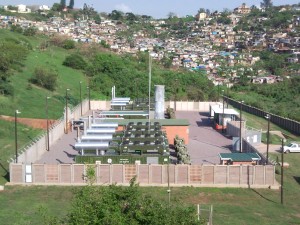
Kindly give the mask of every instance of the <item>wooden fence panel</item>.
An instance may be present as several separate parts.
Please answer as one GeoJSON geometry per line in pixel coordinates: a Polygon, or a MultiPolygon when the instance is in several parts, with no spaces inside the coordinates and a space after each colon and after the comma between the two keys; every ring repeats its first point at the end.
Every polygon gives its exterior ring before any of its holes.
{"type": "Polygon", "coordinates": [[[114,165],[112,166],[113,170],[112,177],[112,182],[115,183],[123,183],[123,165],[114,165]]]}
{"type": "Polygon", "coordinates": [[[199,184],[203,181],[200,179],[202,179],[201,175],[202,171],[202,166],[200,165],[191,165],[190,168],[190,183],[193,184],[199,184]]]}
{"type": "Polygon", "coordinates": [[[63,183],[71,183],[72,181],[72,166],[68,164],[61,164],[60,167],[60,182],[63,183]]]}
{"type": "Polygon", "coordinates": [[[11,172],[10,173],[10,182],[17,183],[23,183],[24,181],[25,173],[24,175],[23,166],[22,164],[11,164],[10,167],[11,172]]]}
{"type": "Polygon", "coordinates": [[[227,182],[227,166],[215,166],[214,177],[214,183],[217,184],[226,184],[227,182]]]}
{"type": "Polygon", "coordinates": [[[240,182],[240,166],[230,166],[228,167],[229,171],[228,180],[228,184],[239,184],[240,182]]]}
{"type": "Polygon", "coordinates": [[[160,165],[153,165],[151,166],[152,168],[152,183],[155,184],[162,184],[162,166],[160,165]]]}
{"type": "Polygon", "coordinates": [[[109,184],[110,182],[110,174],[111,176],[110,171],[111,173],[110,169],[110,165],[98,165],[98,169],[97,167],[98,172],[97,179],[99,183],[104,184],[109,184]]]}
{"type": "Polygon", "coordinates": [[[178,172],[177,170],[177,183],[180,184],[188,184],[189,178],[188,171],[188,167],[190,166],[186,165],[178,165],[177,168],[178,172]]]}
{"type": "Polygon", "coordinates": [[[84,177],[85,173],[85,165],[78,164],[74,164],[73,167],[73,172],[74,170],[73,177],[73,182],[76,183],[85,183],[84,177]]]}
{"type": "Polygon", "coordinates": [[[138,177],[137,181],[140,183],[145,183],[145,184],[149,183],[149,165],[140,165],[138,171],[138,177]]]}
{"type": "Polygon", "coordinates": [[[58,165],[51,165],[45,164],[45,175],[46,173],[45,179],[46,177],[45,182],[48,183],[58,183],[59,181],[59,174],[58,165]]]}
{"type": "Polygon", "coordinates": [[[204,184],[213,184],[214,182],[214,166],[203,166],[202,169],[203,173],[202,174],[202,179],[204,184]]]}
{"type": "Polygon", "coordinates": [[[35,183],[45,183],[46,178],[45,177],[45,164],[33,164],[32,167],[33,174],[32,181],[35,183]]]}

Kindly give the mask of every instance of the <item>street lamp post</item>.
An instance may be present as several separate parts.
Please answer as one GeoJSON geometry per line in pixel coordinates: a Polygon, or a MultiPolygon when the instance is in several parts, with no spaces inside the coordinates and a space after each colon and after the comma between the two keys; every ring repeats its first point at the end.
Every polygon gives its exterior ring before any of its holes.
{"type": "Polygon", "coordinates": [[[18,163],[18,142],[17,127],[17,114],[22,113],[17,110],[15,110],[15,162],[18,163]]]}
{"type": "Polygon", "coordinates": [[[48,99],[49,99],[51,98],[47,96],[46,99],[46,113],[47,125],[47,129],[46,127],[47,131],[47,145],[46,150],[50,151],[50,146],[49,131],[49,123],[48,108],[48,99]]]}
{"type": "Polygon", "coordinates": [[[240,151],[242,154],[242,146],[243,148],[242,141],[242,106],[244,101],[241,101],[240,104],[240,151]]]}
{"type": "Polygon", "coordinates": [[[223,103],[223,107],[222,120],[222,133],[226,132],[225,131],[224,127],[225,123],[225,115],[224,111],[225,107],[224,102],[224,90],[222,90],[223,103]]]}
{"type": "Polygon", "coordinates": [[[68,134],[68,91],[71,89],[66,89],[66,97],[65,95],[66,100],[65,111],[66,115],[65,113],[66,117],[66,124],[65,133],[68,134]]]}
{"type": "Polygon", "coordinates": [[[228,100],[229,96],[229,83],[226,84],[227,88],[226,93],[227,91],[226,96],[227,94],[227,99],[226,104],[227,102],[227,107],[228,109],[228,104],[229,98],[228,100]]]}
{"type": "Polygon", "coordinates": [[[168,191],[167,189],[168,195],[168,201],[170,205],[171,196],[170,183],[170,157],[168,157],[168,191]]]}
{"type": "Polygon", "coordinates": [[[220,94],[219,92],[221,91],[219,90],[220,88],[219,80],[218,83],[218,103],[220,99],[219,100],[220,94]]]}
{"type": "Polygon", "coordinates": [[[268,113],[265,118],[268,120],[268,124],[267,137],[267,150],[266,163],[268,166],[269,152],[269,142],[270,138],[269,140],[270,136],[270,117],[271,117],[268,113]]]}
{"type": "Polygon", "coordinates": [[[80,101],[81,113],[81,117],[82,115],[82,81],[79,82],[80,86],[79,84],[80,96],[80,101]]]}
{"type": "Polygon", "coordinates": [[[284,167],[283,169],[284,163],[284,152],[283,148],[284,150],[284,145],[285,139],[282,139],[281,154],[281,204],[283,204],[283,186],[284,184],[283,179],[284,167]]]}
{"type": "Polygon", "coordinates": [[[152,58],[150,52],[149,55],[149,91],[148,95],[150,96],[148,96],[149,100],[148,102],[149,106],[148,112],[149,114],[148,113],[149,124],[149,132],[150,130],[150,103],[151,87],[151,74],[152,58]]]}
{"type": "Polygon", "coordinates": [[[91,87],[87,86],[88,92],[88,98],[89,106],[89,110],[91,110],[91,106],[90,97],[90,88],[91,87]]]}

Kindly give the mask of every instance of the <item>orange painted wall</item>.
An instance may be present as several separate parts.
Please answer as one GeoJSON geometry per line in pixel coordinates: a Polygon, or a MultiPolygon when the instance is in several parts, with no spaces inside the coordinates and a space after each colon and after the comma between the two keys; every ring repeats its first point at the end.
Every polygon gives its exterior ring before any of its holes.
{"type": "Polygon", "coordinates": [[[186,145],[187,144],[189,143],[189,127],[187,126],[164,126],[161,128],[166,131],[169,144],[174,144],[174,139],[177,134],[179,137],[184,139],[186,145]]]}

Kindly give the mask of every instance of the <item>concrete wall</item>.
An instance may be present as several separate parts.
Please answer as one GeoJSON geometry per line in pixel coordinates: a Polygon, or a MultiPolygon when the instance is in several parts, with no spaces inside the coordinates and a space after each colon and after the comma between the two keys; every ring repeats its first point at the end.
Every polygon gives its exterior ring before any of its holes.
{"type": "MultiPolygon", "coordinates": [[[[46,151],[47,139],[46,132],[39,136],[34,139],[34,141],[28,144],[22,148],[18,150],[18,162],[23,163],[33,163],[41,158],[41,157],[47,150],[46,151]]],[[[57,140],[61,138],[65,131],[65,128],[66,122],[64,118],[62,118],[59,120],[50,127],[49,132],[49,142],[50,148],[57,140]]],[[[70,121],[78,119],[81,117],[81,106],[80,104],[73,109],[68,117],[69,122],[70,121]]],[[[84,115],[88,110],[88,102],[89,101],[85,100],[82,103],[82,111],[84,115]]],[[[16,159],[12,159],[13,162],[16,159]]]]}
{"type": "MultiPolygon", "coordinates": [[[[185,101],[176,101],[176,111],[194,111],[205,112],[209,112],[209,105],[217,102],[203,102],[185,101]]],[[[108,110],[111,108],[110,103],[110,101],[104,101],[92,100],[91,103],[91,109],[94,110],[108,110]]],[[[165,101],[165,110],[169,105],[171,108],[175,108],[175,101],[165,101]]]]}
{"type": "MultiPolygon", "coordinates": [[[[277,187],[278,185],[275,179],[275,167],[271,165],[266,166],[234,165],[227,166],[219,165],[130,165],[124,165],[116,164],[110,165],[104,164],[94,165],[96,173],[96,183],[100,185],[117,183],[123,185],[128,185],[131,179],[137,175],[137,182],[142,186],[168,186],[168,171],[169,173],[169,181],[171,186],[199,186],[222,187],[251,187],[260,188],[277,187]]],[[[10,184],[33,184],[38,185],[42,184],[51,185],[79,185],[86,184],[86,180],[83,178],[88,165],[82,164],[57,164],[53,165],[45,164],[31,164],[27,165],[10,163],[10,184]],[[27,173],[25,173],[25,167],[27,167],[27,173]]]]}
{"type": "Polygon", "coordinates": [[[111,107],[110,102],[111,101],[105,101],[91,100],[91,110],[110,110],[111,107]]]}
{"type": "Polygon", "coordinates": [[[165,104],[165,108],[167,108],[169,106],[174,109],[176,108],[176,112],[177,111],[194,111],[205,112],[209,112],[209,105],[217,102],[202,102],[184,101],[166,101],[165,104]],[[176,103],[176,107],[175,106],[176,103]]]}

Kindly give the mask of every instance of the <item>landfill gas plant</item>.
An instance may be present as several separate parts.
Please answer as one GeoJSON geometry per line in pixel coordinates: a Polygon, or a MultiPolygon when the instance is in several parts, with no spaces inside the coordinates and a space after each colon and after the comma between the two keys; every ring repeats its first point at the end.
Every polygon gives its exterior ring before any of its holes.
{"type": "Polygon", "coordinates": [[[118,123],[110,122],[101,122],[103,123],[92,124],[84,130],[84,134],[78,138],[74,148],[79,151],[79,156],[76,156],[76,162],[80,163],[84,162],[89,163],[106,163],[125,164],[123,163],[157,164],[168,163],[169,157],[169,144],[165,132],[161,129],[161,125],[157,122],[152,123],[146,122],[147,123],[137,122],[129,122],[122,131],[117,131],[118,123]]]}
{"type": "MultiPolygon", "coordinates": [[[[76,162],[81,163],[106,163],[123,164],[128,163],[133,164],[137,163],[144,164],[161,164],[169,162],[169,144],[166,135],[159,122],[150,122],[150,111],[131,111],[126,108],[130,102],[130,98],[115,98],[115,90],[113,87],[112,94],[111,106],[116,106],[121,107],[121,111],[101,111],[97,119],[93,112],[93,119],[90,117],[82,119],[81,129],[83,129],[83,135],[81,136],[78,128],[78,137],[74,148],[80,153],[76,158],[76,162]],[[127,125],[120,127],[118,122],[111,122],[123,120],[125,116],[131,118],[136,117],[134,120],[129,119],[127,125]],[[148,117],[148,122],[139,122],[139,118],[145,121],[145,117],[148,117]]],[[[164,85],[156,85],[155,106],[155,119],[164,119],[164,85]]]]}

